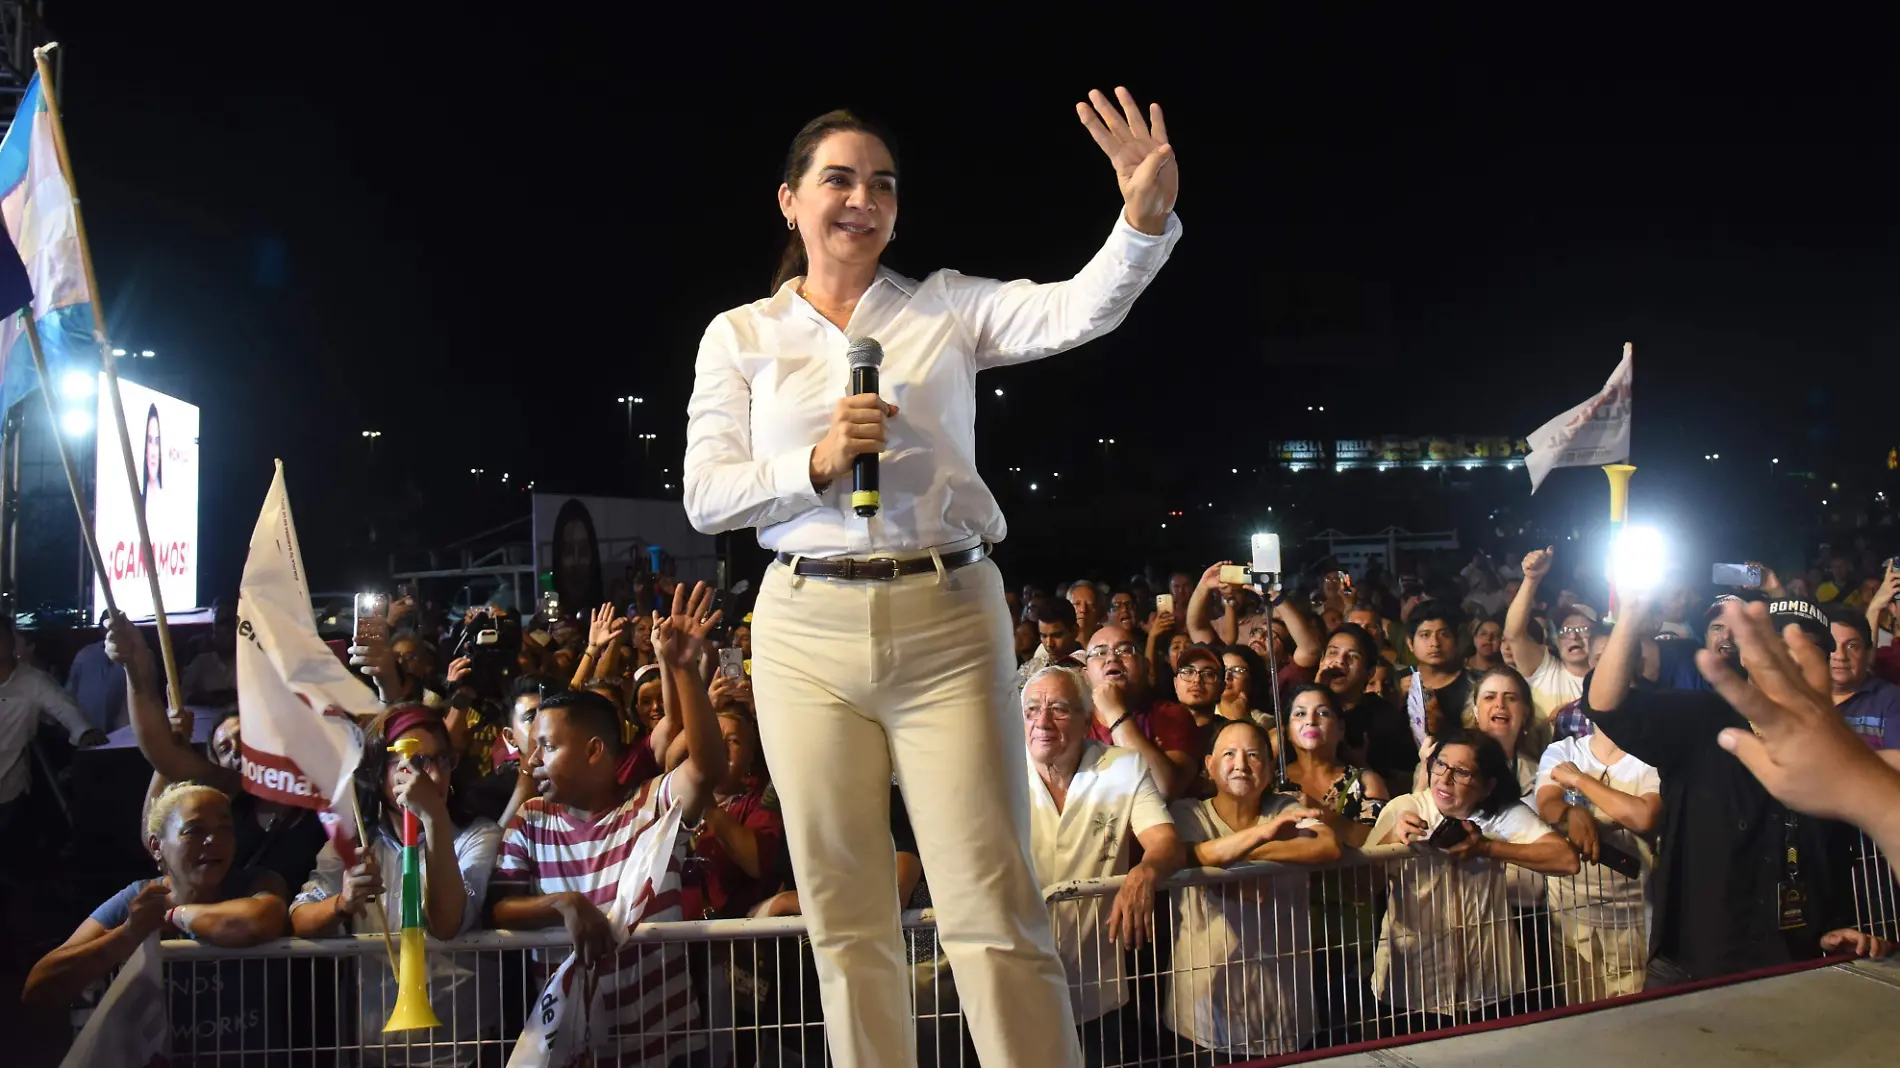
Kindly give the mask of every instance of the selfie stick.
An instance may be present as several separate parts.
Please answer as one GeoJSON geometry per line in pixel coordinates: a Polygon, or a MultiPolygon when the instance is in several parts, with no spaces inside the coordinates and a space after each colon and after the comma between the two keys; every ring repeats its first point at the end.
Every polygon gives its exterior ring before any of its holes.
{"type": "MultiPolygon", "coordinates": [[[[1272,591],[1281,576],[1277,571],[1252,570],[1252,574],[1260,586],[1268,619],[1267,651],[1266,658],[1269,671],[1269,684],[1275,727],[1276,779],[1273,789],[1275,793],[1297,792],[1298,788],[1291,783],[1287,775],[1287,760],[1286,749],[1290,742],[1283,716],[1275,643],[1271,625],[1273,608],[1272,591]]],[[[1278,550],[1276,537],[1271,559],[1277,562],[1278,550]]],[[[1264,562],[1257,551],[1254,566],[1264,562]]]]}

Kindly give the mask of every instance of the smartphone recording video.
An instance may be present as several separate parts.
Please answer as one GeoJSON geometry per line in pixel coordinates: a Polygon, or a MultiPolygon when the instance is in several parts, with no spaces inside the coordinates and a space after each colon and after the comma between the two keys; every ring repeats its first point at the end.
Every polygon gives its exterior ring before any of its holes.
{"type": "Polygon", "coordinates": [[[1719,586],[1750,588],[1759,588],[1762,580],[1762,570],[1760,564],[1735,564],[1717,563],[1712,566],[1711,584],[1719,586]]]}
{"type": "Polygon", "coordinates": [[[386,594],[373,592],[358,592],[354,599],[353,635],[358,642],[367,635],[373,634],[379,637],[386,636],[387,624],[388,598],[386,594]]]}

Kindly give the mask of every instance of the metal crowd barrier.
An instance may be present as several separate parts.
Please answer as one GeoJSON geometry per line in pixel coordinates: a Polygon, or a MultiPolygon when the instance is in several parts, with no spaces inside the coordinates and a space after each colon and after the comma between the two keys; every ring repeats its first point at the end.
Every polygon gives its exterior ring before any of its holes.
{"type": "MultiPolygon", "coordinates": [[[[1412,1034],[1639,991],[1644,983],[1649,916],[1634,882],[1588,861],[1576,877],[1546,878],[1483,860],[1461,866],[1441,854],[1387,846],[1350,852],[1336,864],[1314,867],[1259,864],[1179,873],[1157,897],[1154,942],[1132,953],[1106,942],[1103,925],[1121,879],[1062,884],[1046,892],[1090,1065],[1211,1065],[1412,1034]]],[[[384,1035],[379,1029],[397,991],[380,937],[282,941],[243,950],[164,942],[175,1065],[503,1065],[544,979],[569,950],[561,930],[524,933],[484,932],[430,945],[438,1030],[384,1035]]],[[[694,999],[691,1025],[640,1036],[638,1052],[597,1052],[596,1065],[823,1066],[825,1049],[816,975],[800,918],[643,924],[632,936],[661,964],[661,985],[694,999]]],[[[976,1065],[929,911],[905,914],[921,1065],[976,1065]]],[[[1858,927],[1889,939],[1900,933],[1900,895],[1884,860],[1863,837],[1853,867],[1858,927]]]]}

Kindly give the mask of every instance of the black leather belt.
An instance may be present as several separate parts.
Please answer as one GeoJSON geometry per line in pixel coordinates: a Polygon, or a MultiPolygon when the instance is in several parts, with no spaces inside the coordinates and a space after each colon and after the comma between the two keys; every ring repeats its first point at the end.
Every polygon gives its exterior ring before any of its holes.
{"type": "MultiPolygon", "coordinates": [[[[900,577],[933,572],[937,565],[930,556],[902,560],[883,558],[858,559],[850,558],[798,558],[793,570],[795,575],[856,581],[889,581],[900,577]]],[[[979,562],[989,554],[988,544],[980,544],[966,550],[939,555],[945,569],[951,570],[979,562]]],[[[780,552],[776,558],[779,563],[792,567],[795,557],[791,554],[780,552]]]]}

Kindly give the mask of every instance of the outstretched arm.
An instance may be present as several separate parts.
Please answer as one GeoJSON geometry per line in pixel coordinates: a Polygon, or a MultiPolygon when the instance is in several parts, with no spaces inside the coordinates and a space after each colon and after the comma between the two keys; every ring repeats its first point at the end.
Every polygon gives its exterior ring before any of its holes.
{"type": "Polygon", "coordinates": [[[128,709],[135,739],[140,750],[159,775],[171,782],[199,781],[234,797],[242,787],[238,773],[210,761],[184,740],[176,737],[163,707],[162,682],[158,679],[151,651],[133,625],[121,614],[116,614],[109,623],[106,644],[107,657],[124,668],[127,682],[128,709]]]}
{"type": "Polygon", "coordinates": [[[1116,89],[1120,109],[1103,94],[1091,91],[1089,103],[1077,103],[1077,115],[1112,164],[1125,206],[1106,244],[1071,280],[1039,285],[1024,281],[1002,282],[944,272],[945,298],[957,319],[970,332],[977,369],[1026,362],[1069,349],[1115,329],[1165,262],[1182,229],[1172,214],[1178,192],[1178,170],[1159,105],[1151,105],[1146,118],[1126,89],[1116,89]]]}
{"type": "Polygon", "coordinates": [[[706,648],[706,635],[721,617],[721,611],[706,612],[712,602],[712,591],[703,581],[695,584],[689,597],[683,584],[675,589],[671,616],[655,613],[652,640],[663,678],[669,679],[671,691],[678,700],[688,757],[675,774],[675,788],[685,807],[684,818],[690,823],[697,823],[717,783],[725,777],[728,753],[697,666],[706,648]]]}
{"type": "Polygon", "coordinates": [[[1550,569],[1554,548],[1547,547],[1527,554],[1523,562],[1523,577],[1518,591],[1507,611],[1503,640],[1510,648],[1517,671],[1527,677],[1541,667],[1546,651],[1544,645],[1530,638],[1529,627],[1535,607],[1538,588],[1550,569]]]}

